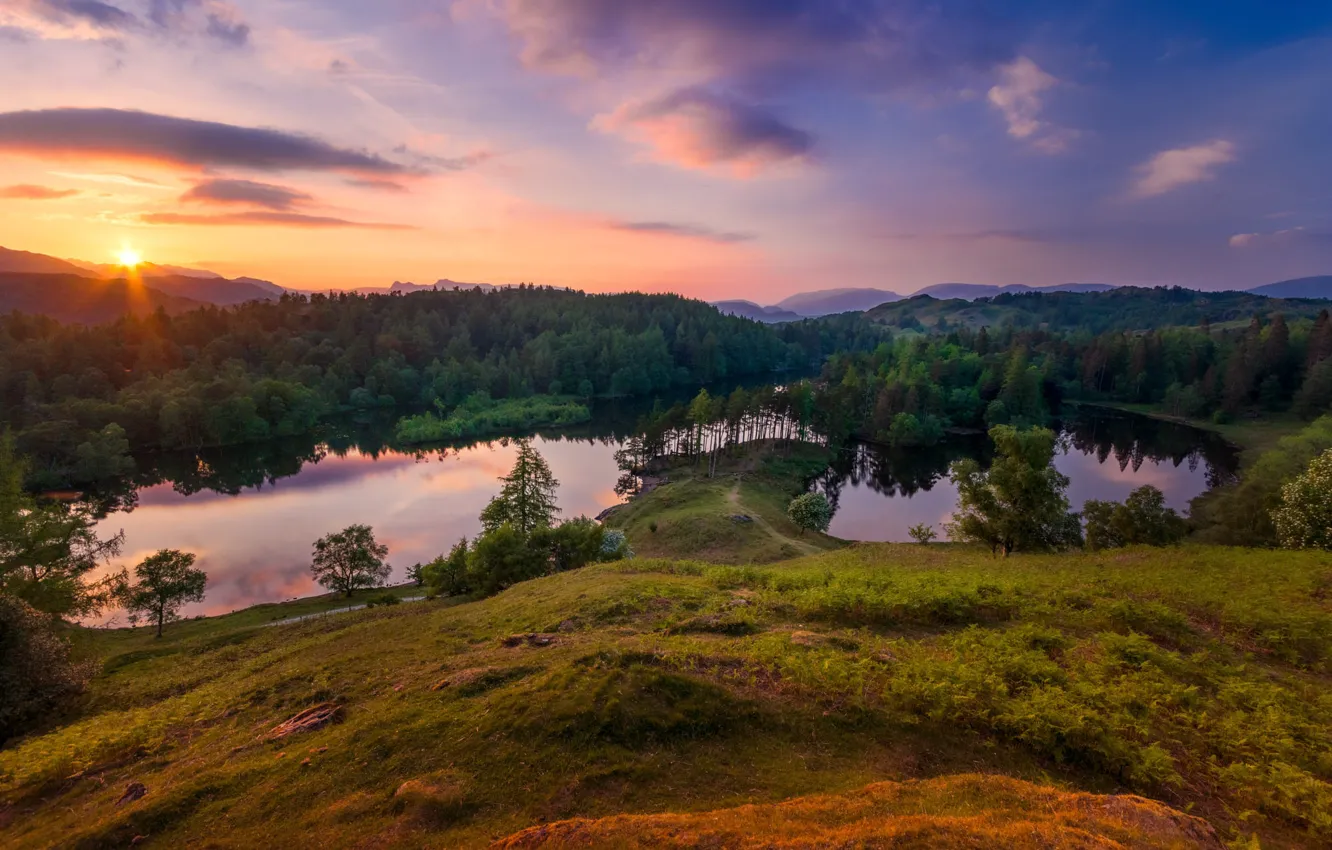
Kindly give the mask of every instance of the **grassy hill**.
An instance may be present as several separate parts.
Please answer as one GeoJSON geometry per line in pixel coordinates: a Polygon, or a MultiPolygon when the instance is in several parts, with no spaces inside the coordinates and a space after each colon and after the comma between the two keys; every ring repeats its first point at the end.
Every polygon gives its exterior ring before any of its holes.
{"type": "MultiPolygon", "coordinates": [[[[952,546],[859,545],[766,566],[639,558],[524,582],[488,600],[411,602],[270,627],[284,606],[173,625],[159,641],[145,631],[80,631],[82,649],[101,658],[101,673],[78,710],[0,751],[0,825],[8,847],[478,846],[550,821],[638,814],[721,812],[678,822],[679,830],[745,827],[746,846],[825,834],[913,847],[1043,846],[1032,836],[1098,847],[1217,847],[1197,821],[1129,797],[1087,798],[1072,793],[1140,794],[1204,818],[1228,841],[1257,833],[1266,848],[1326,846],[1332,833],[1332,567],[1323,555],[1196,547],[1002,559],[952,546]],[[274,740],[271,732],[289,718],[321,705],[333,718],[321,727],[274,740]],[[773,804],[812,793],[844,796],[797,801],[766,816],[731,807],[773,804]],[[1101,843],[1072,842],[1084,827],[1101,843]],[[117,806],[135,782],[145,793],[117,806]]],[[[597,841],[563,840],[583,833],[567,823],[513,837],[510,846],[651,846],[668,818],[616,819],[586,827],[597,841]]]]}
{"type": "Polygon", "coordinates": [[[1288,318],[1313,316],[1329,306],[1325,300],[1272,298],[1245,292],[1201,292],[1179,288],[1156,288],[1122,287],[1100,292],[1039,292],[1004,294],[972,301],[956,298],[942,300],[927,296],[918,296],[874,308],[865,314],[868,319],[893,327],[935,329],[942,319],[952,326],[1040,328],[1061,331],[1084,329],[1097,333],[1113,329],[1145,330],[1159,327],[1200,324],[1205,319],[1215,326],[1248,321],[1253,314],[1269,315],[1280,311],[1288,318]]]}

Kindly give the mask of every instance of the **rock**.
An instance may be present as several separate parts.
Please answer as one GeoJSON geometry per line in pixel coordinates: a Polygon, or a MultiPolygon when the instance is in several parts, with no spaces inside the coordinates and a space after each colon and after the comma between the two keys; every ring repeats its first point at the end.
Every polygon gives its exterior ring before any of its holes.
{"type": "Polygon", "coordinates": [[[304,710],[275,727],[266,736],[267,740],[277,740],[292,734],[319,729],[338,718],[342,712],[341,706],[331,702],[326,702],[304,710]]]}
{"type": "Polygon", "coordinates": [[[300,766],[303,767],[309,767],[312,763],[310,758],[306,757],[301,761],[300,766]]]}
{"type": "Polygon", "coordinates": [[[532,647],[545,647],[553,644],[558,640],[558,635],[547,633],[528,633],[511,635],[501,639],[501,644],[506,647],[516,647],[525,644],[532,647]]]}
{"type": "Polygon", "coordinates": [[[146,841],[146,837],[142,835],[135,835],[130,842],[131,846],[137,846],[141,844],[146,841]]]}
{"type": "Polygon", "coordinates": [[[143,783],[137,781],[129,783],[121,797],[114,805],[119,806],[137,801],[146,795],[147,789],[143,783]]]}
{"type": "Polygon", "coordinates": [[[751,516],[743,514],[735,514],[728,517],[733,523],[742,524],[752,523],[753,519],[751,516]]]}

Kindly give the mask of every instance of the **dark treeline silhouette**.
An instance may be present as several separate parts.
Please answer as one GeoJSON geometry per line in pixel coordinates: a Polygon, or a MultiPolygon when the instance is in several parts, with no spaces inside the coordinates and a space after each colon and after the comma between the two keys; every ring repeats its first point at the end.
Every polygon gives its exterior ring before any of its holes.
{"type": "Polygon", "coordinates": [[[704,303],[670,295],[596,295],[526,286],[509,290],[430,292],[404,296],[287,296],[276,302],[129,317],[97,327],[66,326],[44,317],[16,314],[0,317],[0,423],[14,430],[37,483],[50,486],[115,479],[132,470],[131,453],[241,444],[306,433],[330,416],[355,410],[451,408],[480,392],[499,400],[543,394],[590,397],[646,397],[676,388],[789,369],[808,370],[833,350],[869,349],[883,336],[870,323],[847,317],[775,328],[721,314],[704,303]]]}

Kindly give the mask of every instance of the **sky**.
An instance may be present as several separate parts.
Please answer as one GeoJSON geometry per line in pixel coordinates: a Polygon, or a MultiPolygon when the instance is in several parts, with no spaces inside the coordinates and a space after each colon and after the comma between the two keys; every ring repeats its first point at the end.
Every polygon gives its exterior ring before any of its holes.
{"type": "Polygon", "coordinates": [[[1332,270],[1332,3],[1311,0],[424,0],[0,0],[0,246],[107,263],[128,247],[157,263],[197,266],[301,288],[384,286],[395,280],[550,284],[594,291],[667,290],[709,299],[739,297],[770,304],[796,291],[871,286],[906,293],[940,282],[1043,285],[1072,282],[1236,288],[1332,270]]]}

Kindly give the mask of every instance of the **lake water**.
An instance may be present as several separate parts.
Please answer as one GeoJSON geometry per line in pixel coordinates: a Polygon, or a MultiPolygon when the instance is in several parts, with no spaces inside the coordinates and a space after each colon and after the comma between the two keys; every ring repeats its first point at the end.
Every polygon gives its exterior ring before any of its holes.
{"type": "MultiPolygon", "coordinates": [[[[280,601],[321,592],[308,573],[312,543],[324,534],[358,523],[369,524],[388,547],[394,582],[402,581],[409,566],[433,559],[459,539],[479,531],[478,513],[498,490],[497,478],[510,470],[516,449],[506,441],[492,441],[438,452],[406,454],[385,449],[379,431],[371,428],[324,438],[324,442],[293,440],[233,450],[157,458],[144,463],[145,472],[110,501],[121,506],[101,523],[102,533],[125,532],[125,550],[115,566],[131,566],[158,548],[192,551],[210,578],[206,601],[186,608],[186,615],[224,613],[261,602],[280,601]]],[[[1073,480],[1068,493],[1075,508],[1088,498],[1122,499],[1136,486],[1151,483],[1164,491],[1171,506],[1179,508],[1235,468],[1235,452],[1209,434],[1140,417],[1095,415],[1067,420],[1058,467],[1073,480]]],[[[830,533],[852,540],[905,541],[909,526],[922,521],[939,527],[955,505],[955,492],[947,480],[947,463],[961,456],[986,457],[987,439],[955,438],[938,447],[899,452],[863,445],[847,450],[814,486],[828,492],[838,506],[830,533]]],[[[606,417],[597,424],[562,435],[538,436],[534,442],[560,481],[558,500],[565,517],[596,514],[621,500],[613,490],[619,474],[612,455],[629,433],[623,418],[606,417]]]]}

